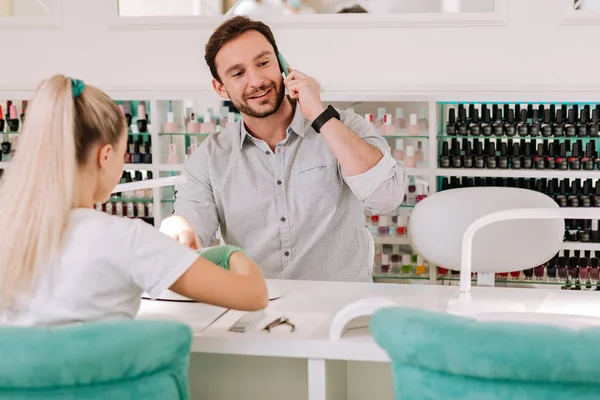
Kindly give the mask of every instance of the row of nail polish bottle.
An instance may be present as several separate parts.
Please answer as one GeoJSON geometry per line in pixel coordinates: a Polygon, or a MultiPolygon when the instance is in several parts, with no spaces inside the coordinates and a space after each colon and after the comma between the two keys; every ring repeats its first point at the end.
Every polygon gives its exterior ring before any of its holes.
{"type": "Polygon", "coordinates": [[[137,164],[152,164],[152,148],[151,137],[148,136],[145,141],[141,134],[137,139],[132,135],[128,135],[128,143],[127,150],[124,155],[124,162],[128,164],[130,163],[137,164]]]}
{"type": "Polygon", "coordinates": [[[580,110],[578,104],[572,105],[570,109],[566,104],[558,105],[552,104],[547,108],[543,103],[535,110],[533,104],[528,104],[523,110],[520,104],[511,105],[505,103],[501,109],[498,104],[493,104],[491,115],[487,104],[468,104],[469,112],[468,117],[464,104],[458,104],[458,119],[454,108],[449,109],[446,127],[446,136],[483,136],[510,137],[517,136],[570,138],[571,137],[599,137],[598,119],[600,114],[600,103],[593,110],[590,105],[586,105],[580,110]]]}
{"type": "MultiPolygon", "coordinates": [[[[112,194],[110,200],[103,204],[95,204],[96,210],[120,217],[137,218],[141,219],[150,224],[154,225],[153,206],[152,200],[153,196],[151,188],[134,190],[121,193],[116,193],[112,194]]],[[[153,175],[151,171],[147,171],[144,179],[142,171],[135,171],[133,180],[130,171],[124,171],[119,183],[128,183],[134,181],[140,181],[147,179],[152,179],[153,175]]]]}
{"type": "Polygon", "coordinates": [[[2,107],[0,104],[0,133],[4,132],[11,133],[18,133],[24,122],[27,108],[29,101],[23,100],[21,104],[21,109],[22,111],[19,119],[19,114],[17,109],[17,105],[10,100],[8,100],[6,104],[6,113],[7,114],[3,115],[2,107]]]}
{"type": "Polygon", "coordinates": [[[367,226],[369,230],[374,236],[390,237],[405,237],[407,233],[408,212],[401,211],[396,215],[389,216],[387,215],[380,215],[374,214],[367,217],[367,226]]]}
{"type": "Polygon", "coordinates": [[[405,147],[404,139],[395,139],[394,144],[392,148],[392,156],[397,160],[403,162],[404,166],[409,168],[420,167],[427,165],[426,153],[423,149],[423,145],[422,141],[417,141],[416,147],[413,145],[408,145],[405,147]]]}
{"type": "Polygon", "coordinates": [[[122,113],[126,119],[129,132],[138,133],[148,133],[149,117],[147,110],[146,102],[142,101],[138,104],[137,109],[136,121],[135,125],[132,125],[133,119],[130,101],[124,101],[119,106],[122,113]]]}
{"type": "Polygon", "coordinates": [[[378,244],[375,247],[375,268],[383,274],[387,274],[405,277],[424,277],[429,275],[429,266],[424,260],[422,256],[415,254],[404,253],[400,251],[400,246],[396,245],[392,246],[392,253],[385,252],[382,245],[378,244]]]}
{"type": "MultiPolygon", "coordinates": [[[[385,108],[378,108],[377,113],[377,118],[375,118],[373,114],[369,113],[365,114],[365,118],[369,123],[373,124],[376,129],[380,129],[381,134],[384,136],[402,135],[404,130],[406,130],[410,136],[417,136],[422,131],[426,131],[429,127],[429,122],[427,114],[427,108],[421,108],[419,115],[412,113],[409,116],[409,121],[407,122],[404,117],[404,112],[403,108],[396,108],[396,115],[393,119],[392,114],[388,114],[385,108]]],[[[348,111],[354,111],[351,107],[348,111]]]]}

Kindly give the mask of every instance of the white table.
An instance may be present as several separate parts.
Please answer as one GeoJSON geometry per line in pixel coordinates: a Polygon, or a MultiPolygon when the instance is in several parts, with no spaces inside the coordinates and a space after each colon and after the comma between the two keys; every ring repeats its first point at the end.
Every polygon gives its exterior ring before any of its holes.
{"type": "MultiPolygon", "coordinates": [[[[264,320],[250,333],[232,333],[227,330],[243,313],[195,303],[185,303],[144,300],[139,314],[141,318],[165,318],[188,323],[194,331],[192,352],[221,358],[211,358],[212,362],[218,364],[224,374],[243,363],[240,358],[250,356],[267,357],[267,361],[283,359],[307,362],[306,375],[273,378],[273,382],[253,382],[273,387],[275,391],[283,390],[275,380],[285,382],[303,380],[298,385],[308,385],[307,391],[309,400],[322,400],[334,398],[351,398],[346,389],[357,384],[356,379],[374,380],[359,371],[348,377],[348,362],[386,363],[385,369],[389,360],[386,353],[374,342],[367,329],[355,329],[348,331],[339,342],[329,341],[329,328],[332,318],[341,308],[357,300],[370,297],[388,298],[404,306],[445,312],[449,300],[458,297],[458,287],[426,285],[381,284],[298,281],[270,281],[269,285],[275,285],[284,293],[281,298],[270,302],[264,320]],[[268,323],[282,315],[286,316],[297,326],[293,334],[287,326],[282,326],[270,333],[261,330],[268,323]],[[340,382],[342,376],[345,388],[338,387],[334,378],[340,382]]],[[[475,288],[473,290],[473,297],[494,301],[516,300],[525,305],[527,311],[536,312],[558,311],[586,315],[600,315],[600,294],[582,291],[531,290],[515,288],[475,288]]],[[[262,396],[260,398],[294,398],[284,392],[272,397],[262,396]]],[[[238,385],[243,379],[239,376],[231,377],[238,385]]],[[[386,379],[390,387],[383,390],[389,395],[391,391],[391,381],[386,379]]],[[[221,398],[231,398],[219,391],[221,398]]],[[[193,370],[189,380],[193,381],[193,370]]],[[[301,375],[296,369],[295,375],[301,375]]]]}

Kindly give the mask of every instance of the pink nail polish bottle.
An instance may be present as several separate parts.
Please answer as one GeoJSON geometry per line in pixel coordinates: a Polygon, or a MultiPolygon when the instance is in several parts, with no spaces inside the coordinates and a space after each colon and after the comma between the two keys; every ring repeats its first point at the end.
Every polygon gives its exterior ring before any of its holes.
{"type": "Polygon", "coordinates": [[[405,157],[404,144],[404,140],[402,139],[396,139],[395,144],[395,148],[392,152],[392,155],[395,159],[399,161],[403,161],[405,157]]]}
{"type": "Polygon", "coordinates": [[[365,115],[365,120],[372,125],[373,125],[374,121],[373,118],[373,114],[368,113],[366,114],[365,115]]]}
{"type": "Polygon", "coordinates": [[[384,136],[389,136],[394,135],[395,131],[394,127],[392,124],[392,118],[391,114],[384,114],[383,124],[381,130],[381,134],[384,136]]]}
{"type": "Polygon", "coordinates": [[[375,125],[376,129],[381,129],[381,128],[383,124],[383,120],[386,113],[386,112],[385,108],[378,108],[377,114],[377,118],[375,122],[375,125]]]}
{"type": "Polygon", "coordinates": [[[8,127],[9,127],[8,131],[11,132],[18,132],[19,128],[19,122],[18,116],[17,109],[15,104],[11,104],[9,108],[9,116],[8,127]]]}
{"type": "Polygon", "coordinates": [[[383,249],[383,245],[381,244],[375,244],[375,262],[377,263],[381,263],[382,259],[383,249]]]}
{"type": "Polygon", "coordinates": [[[170,145],[169,143],[169,148],[168,163],[172,165],[179,164],[179,161],[177,153],[175,144],[171,143],[170,145]]]}
{"type": "Polygon", "coordinates": [[[193,111],[190,115],[190,119],[187,125],[187,132],[190,133],[200,133],[200,129],[201,125],[197,120],[196,115],[193,111]]]}
{"type": "Polygon", "coordinates": [[[172,112],[167,112],[167,121],[164,123],[163,130],[166,133],[176,133],[178,129],[177,125],[174,120],[174,113],[172,112]]]}
{"type": "Polygon", "coordinates": [[[204,113],[204,118],[203,122],[200,127],[200,133],[207,134],[211,134],[215,132],[215,125],[212,121],[212,120],[211,116],[209,112],[204,113]]]}
{"type": "Polygon", "coordinates": [[[409,136],[410,135],[417,136],[419,133],[419,128],[416,114],[410,114],[408,129],[409,136]]]}
{"type": "Polygon", "coordinates": [[[404,166],[408,168],[414,168],[416,165],[415,154],[415,150],[414,146],[410,145],[406,147],[406,153],[404,159],[404,166]]]}
{"type": "Polygon", "coordinates": [[[405,129],[407,126],[406,121],[404,118],[403,108],[396,108],[396,116],[394,120],[394,125],[395,129],[405,129]]]}
{"type": "Polygon", "coordinates": [[[426,108],[422,108],[420,111],[420,117],[418,123],[420,129],[425,130],[429,128],[429,123],[427,117],[427,110],[426,108]]]}
{"type": "Polygon", "coordinates": [[[422,149],[422,143],[423,142],[419,141],[417,143],[417,148],[415,153],[415,157],[416,163],[423,162],[424,160],[424,153],[422,149]]]}

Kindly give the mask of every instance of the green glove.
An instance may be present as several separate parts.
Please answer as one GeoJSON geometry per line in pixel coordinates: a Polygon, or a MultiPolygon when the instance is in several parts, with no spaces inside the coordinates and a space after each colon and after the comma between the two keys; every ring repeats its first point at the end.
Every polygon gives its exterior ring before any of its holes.
{"type": "Polygon", "coordinates": [[[227,270],[229,270],[229,259],[232,254],[237,251],[240,251],[244,253],[243,250],[237,247],[229,245],[221,245],[219,246],[213,246],[197,250],[197,253],[202,257],[227,270]]]}

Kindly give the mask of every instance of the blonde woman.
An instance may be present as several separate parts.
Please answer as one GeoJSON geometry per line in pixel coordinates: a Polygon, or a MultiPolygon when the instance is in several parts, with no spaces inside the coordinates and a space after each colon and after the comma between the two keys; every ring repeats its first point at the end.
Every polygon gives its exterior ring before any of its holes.
{"type": "Polygon", "coordinates": [[[123,170],[127,139],[126,121],[115,102],[97,88],[60,75],[43,81],[30,105],[16,155],[1,182],[0,197],[0,278],[0,323],[20,325],[54,325],[85,321],[133,318],[139,309],[141,294],[146,292],[155,297],[168,289],[187,297],[210,304],[242,310],[257,310],[266,307],[268,300],[266,285],[259,267],[242,252],[235,249],[228,254],[229,270],[218,266],[143,222],[108,215],[95,210],[92,205],[107,201],[123,170]]]}

